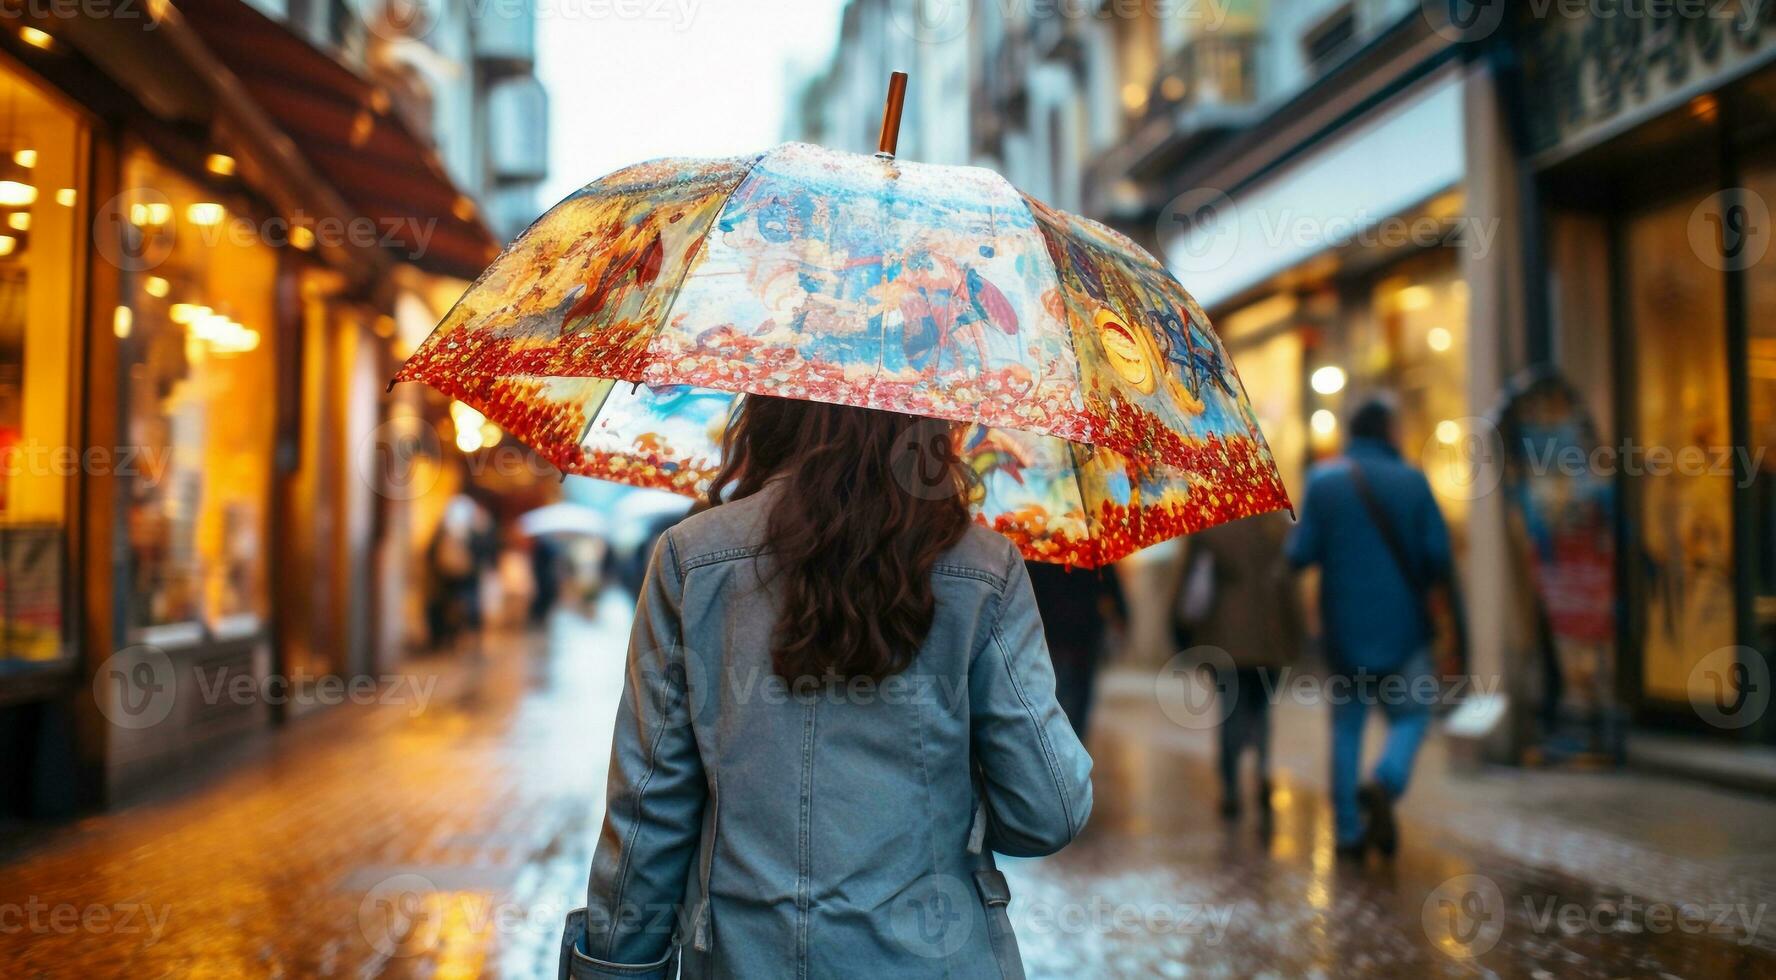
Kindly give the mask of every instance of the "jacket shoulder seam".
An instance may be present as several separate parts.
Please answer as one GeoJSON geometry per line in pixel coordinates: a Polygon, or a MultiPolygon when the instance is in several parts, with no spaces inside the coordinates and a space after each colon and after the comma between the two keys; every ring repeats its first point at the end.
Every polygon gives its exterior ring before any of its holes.
{"type": "Polygon", "coordinates": [[[989,571],[962,564],[939,562],[932,566],[932,572],[953,577],[974,579],[988,584],[1001,591],[1005,588],[1006,582],[1003,578],[989,571]]]}
{"type": "Polygon", "coordinates": [[[732,547],[700,554],[684,560],[682,569],[685,573],[706,566],[756,556],[765,550],[765,545],[756,545],[741,547],[732,547]]]}

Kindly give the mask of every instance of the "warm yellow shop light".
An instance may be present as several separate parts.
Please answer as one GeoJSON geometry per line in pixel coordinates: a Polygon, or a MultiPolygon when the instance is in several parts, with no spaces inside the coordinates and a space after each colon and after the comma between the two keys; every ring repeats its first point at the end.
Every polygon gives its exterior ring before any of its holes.
{"type": "Polygon", "coordinates": [[[139,227],[164,225],[172,218],[172,206],[164,202],[141,202],[133,204],[130,209],[130,222],[139,227]]]}
{"type": "MultiPolygon", "coordinates": [[[[482,412],[460,401],[451,401],[450,412],[455,432],[455,443],[459,450],[465,453],[471,453],[479,450],[489,443],[489,423],[482,412]]],[[[492,434],[497,441],[497,427],[492,434]]]]}
{"type": "Polygon", "coordinates": [[[22,207],[27,206],[35,202],[37,197],[37,191],[35,187],[27,183],[13,179],[0,180],[0,206],[9,207],[22,207]]]}
{"type": "Polygon", "coordinates": [[[1413,285],[1400,290],[1398,294],[1398,303],[1401,310],[1412,312],[1424,309],[1430,306],[1434,300],[1430,288],[1423,285],[1413,285]]]}
{"type": "Polygon", "coordinates": [[[1335,394],[1344,388],[1347,380],[1345,372],[1340,367],[1328,365],[1317,369],[1310,375],[1310,385],[1315,392],[1322,395],[1330,395],[1335,394]]]}
{"type": "Polygon", "coordinates": [[[210,315],[213,311],[207,306],[185,303],[172,304],[169,310],[169,316],[176,323],[184,325],[190,325],[210,315]]]}
{"type": "Polygon", "coordinates": [[[188,205],[186,212],[186,219],[196,226],[213,226],[219,224],[225,216],[226,212],[222,205],[214,202],[199,202],[188,205]]]}

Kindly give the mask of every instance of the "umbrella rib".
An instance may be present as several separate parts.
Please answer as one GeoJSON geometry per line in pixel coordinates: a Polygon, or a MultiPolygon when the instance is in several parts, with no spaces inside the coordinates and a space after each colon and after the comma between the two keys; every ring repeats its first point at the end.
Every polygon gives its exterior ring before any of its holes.
{"type": "Polygon", "coordinates": [[[1099,536],[1093,534],[1092,518],[1081,478],[1081,467],[1078,448],[1073,441],[1062,439],[1067,448],[1076,491],[1080,501],[1080,509],[1085,522],[1086,538],[1092,548],[1093,568],[1101,567],[1103,563],[1099,561],[1103,552],[1099,536]]]}
{"type": "MultiPolygon", "coordinates": [[[[1037,250],[1037,261],[1047,265],[1057,289],[1062,291],[1062,316],[1069,359],[1074,368],[1074,391],[1080,394],[1079,412],[1083,417],[1088,413],[1084,399],[1085,383],[1084,361],[1076,347],[1075,342],[1073,315],[1065,299],[1065,286],[1061,272],[1050,256],[1043,223],[1031,206],[1031,199],[1002,176],[996,175],[1011,192],[1030,219],[1030,226],[1042,247],[1037,250]]],[[[1039,363],[1038,370],[1046,370],[1039,363]]]]}
{"type": "Polygon", "coordinates": [[[586,420],[575,441],[575,445],[583,448],[586,438],[595,424],[598,416],[606,405],[615,386],[618,382],[612,379],[605,379],[606,383],[600,396],[597,397],[597,406],[587,413],[586,420]]]}
{"type": "Polygon", "coordinates": [[[752,180],[755,171],[762,160],[777,149],[773,148],[758,154],[747,167],[745,172],[725,197],[687,259],[672,292],[670,300],[663,306],[660,318],[649,335],[647,348],[651,349],[653,343],[670,322],[685,283],[703,257],[708,240],[734,197],[752,180]]]}

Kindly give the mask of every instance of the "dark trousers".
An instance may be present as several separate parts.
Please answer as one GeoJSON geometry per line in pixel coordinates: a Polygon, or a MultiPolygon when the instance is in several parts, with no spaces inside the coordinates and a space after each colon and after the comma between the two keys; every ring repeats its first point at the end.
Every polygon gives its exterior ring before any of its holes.
{"type": "Polygon", "coordinates": [[[1255,750],[1260,781],[1269,777],[1270,696],[1275,670],[1269,667],[1235,668],[1231,678],[1218,677],[1216,686],[1221,700],[1224,719],[1219,727],[1219,767],[1226,800],[1237,799],[1239,794],[1239,764],[1241,756],[1248,746],[1255,750]]]}
{"type": "Polygon", "coordinates": [[[1056,697],[1076,734],[1084,742],[1095,691],[1095,680],[1099,658],[1096,650],[1059,645],[1050,649],[1056,680],[1056,697]]]}

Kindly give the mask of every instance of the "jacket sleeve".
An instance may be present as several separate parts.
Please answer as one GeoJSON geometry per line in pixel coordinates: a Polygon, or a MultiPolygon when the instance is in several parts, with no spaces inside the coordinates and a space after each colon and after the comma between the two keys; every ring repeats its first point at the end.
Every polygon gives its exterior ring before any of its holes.
{"type": "Polygon", "coordinates": [[[1014,553],[993,626],[970,671],[971,737],[988,809],[987,844],[994,851],[1015,856],[1047,855],[1066,846],[1083,828],[1092,807],[1091,761],[1055,698],[1055,677],[1033,591],[1023,563],[1014,553]]]}
{"type": "Polygon", "coordinates": [[[1447,525],[1428,482],[1421,477],[1421,509],[1422,545],[1427,568],[1434,581],[1443,582],[1452,581],[1454,574],[1450,541],[1447,525]]]}
{"type": "Polygon", "coordinates": [[[623,964],[650,964],[667,955],[684,898],[688,871],[699,841],[706,794],[705,778],[692,727],[693,707],[704,699],[697,686],[696,663],[688,661],[681,640],[680,604],[682,584],[671,534],[661,535],[644,578],[628,649],[624,687],[617,713],[606,792],[607,807],[589,878],[584,954],[599,960],[623,964]]]}

